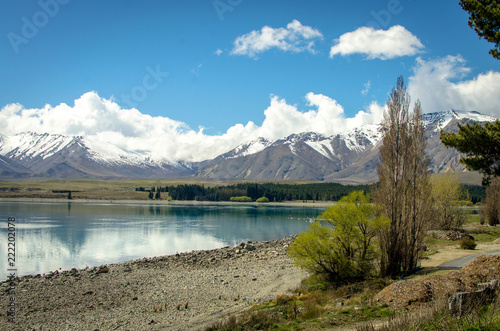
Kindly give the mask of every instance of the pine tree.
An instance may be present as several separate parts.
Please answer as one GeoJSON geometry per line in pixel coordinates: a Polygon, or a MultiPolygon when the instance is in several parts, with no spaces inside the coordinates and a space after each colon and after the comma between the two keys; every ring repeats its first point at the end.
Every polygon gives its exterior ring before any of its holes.
{"type": "Polygon", "coordinates": [[[465,11],[469,12],[469,18],[468,25],[481,37],[487,40],[487,41],[495,44],[494,48],[490,49],[489,53],[496,59],[500,59],[500,2],[497,0],[460,0],[459,4],[465,11]]]}
{"type": "Polygon", "coordinates": [[[468,170],[481,172],[483,175],[483,185],[489,185],[493,176],[500,176],[500,119],[493,123],[487,123],[483,126],[477,123],[462,125],[458,124],[459,129],[459,133],[450,133],[442,131],[440,136],[441,140],[445,146],[454,148],[467,156],[461,158],[460,162],[464,164],[468,170]]]}

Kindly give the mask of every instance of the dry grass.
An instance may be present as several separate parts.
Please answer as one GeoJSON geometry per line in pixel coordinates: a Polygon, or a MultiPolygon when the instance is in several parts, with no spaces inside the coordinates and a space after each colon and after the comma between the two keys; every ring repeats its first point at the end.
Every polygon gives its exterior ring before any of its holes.
{"type": "Polygon", "coordinates": [[[319,278],[311,277],[303,282],[301,287],[295,289],[293,294],[282,294],[273,299],[255,306],[251,309],[239,315],[226,318],[215,323],[207,330],[252,330],[257,329],[266,330],[315,329],[336,326],[351,325],[357,322],[383,318],[394,314],[388,306],[372,305],[374,295],[390,282],[384,279],[380,279],[348,285],[337,288],[330,287],[324,288],[324,284],[313,286],[314,282],[321,282],[319,278]],[[313,288],[323,288],[314,290],[309,291],[313,288]]]}
{"type": "MultiPolygon", "coordinates": [[[[35,181],[0,182],[0,197],[19,198],[17,197],[38,198],[66,198],[68,194],[60,193],[52,193],[53,190],[71,190],[74,199],[90,199],[133,200],[148,200],[148,192],[139,192],[135,191],[136,187],[144,187],[149,188],[155,186],[160,186],[186,184],[186,180],[149,179],[139,180],[121,180],[113,181],[86,179],[80,179],[44,180],[40,179],[35,181]],[[10,188],[14,188],[14,191],[9,191],[10,188]]],[[[189,183],[210,186],[221,185],[221,182],[205,181],[189,181],[189,183]]]]}
{"type": "Polygon", "coordinates": [[[436,303],[431,307],[424,309],[407,312],[386,320],[377,322],[371,321],[357,326],[356,330],[361,331],[375,331],[373,330],[386,331],[441,330],[445,331],[450,330],[463,330],[472,331],[476,330],[487,331],[493,331],[500,330],[500,299],[497,292],[494,302],[476,302],[471,306],[468,307],[467,312],[459,316],[451,314],[448,308],[447,300],[442,300],[436,303]]]}

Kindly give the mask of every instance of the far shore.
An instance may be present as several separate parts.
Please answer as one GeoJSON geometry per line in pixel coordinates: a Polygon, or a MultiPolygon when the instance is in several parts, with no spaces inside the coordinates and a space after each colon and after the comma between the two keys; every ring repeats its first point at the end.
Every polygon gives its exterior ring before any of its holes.
{"type": "Polygon", "coordinates": [[[123,200],[101,199],[75,199],[53,198],[24,198],[21,197],[17,198],[0,198],[0,202],[23,202],[46,203],[77,203],[100,204],[132,204],[155,205],[192,205],[201,206],[205,205],[234,206],[256,206],[299,207],[326,208],[333,205],[335,202],[316,201],[314,202],[310,201],[304,202],[300,201],[282,202],[270,202],[266,203],[248,202],[216,201],[197,201],[193,200],[187,201],[180,201],[174,200],[170,201],[164,200],[123,200]]]}

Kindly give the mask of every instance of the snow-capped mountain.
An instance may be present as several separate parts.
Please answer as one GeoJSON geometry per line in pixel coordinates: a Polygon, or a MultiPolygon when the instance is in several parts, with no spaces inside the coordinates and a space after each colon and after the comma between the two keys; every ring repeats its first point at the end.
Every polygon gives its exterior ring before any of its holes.
{"type": "MultiPolygon", "coordinates": [[[[197,176],[218,179],[281,179],[339,181],[360,182],[377,180],[376,167],[379,161],[378,145],[382,137],[379,125],[370,125],[357,128],[348,132],[327,137],[314,132],[295,134],[272,142],[267,140],[262,144],[262,138],[238,147],[223,155],[232,155],[204,162],[198,167],[197,176]],[[249,150],[249,146],[256,146],[253,153],[239,153],[249,150]]],[[[433,113],[423,115],[427,144],[427,153],[431,159],[430,168],[431,173],[451,170],[465,171],[465,167],[459,163],[460,155],[453,149],[448,149],[440,142],[440,130],[457,132],[457,123],[466,123],[472,121],[489,122],[497,119],[475,112],[467,112],[455,110],[433,113]]]]}
{"type": "MultiPolygon", "coordinates": [[[[361,182],[377,180],[376,167],[379,161],[378,145],[381,139],[381,132],[378,125],[363,126],[341,134],[326,136],[313,132],[294,134],[275,141],[261,138],[243,144],[211,160],[195,163],[167,159],[151,153],[137,150],[132,151],[94,136],[68,136],[56,134],[41,134],[30,132],[10,136],[0,135],[0,178],[29,177],[33,176],[46,177],[85,178],[155,178],[198,177],[229,180],[234,179],[264,180],[279,179],[361,182]]],[[[446,149],[439,140],[440,130],[457,132],[456,123],[495,121],[495,118],[475,112],[466,112],[455,110],[449,110],[444,112],[432,113],[423,115],[427,145],[427,154],[431,157],[430,171],[465,170],[459,161],[460,155],[453,149],[446,149]]]]}
{"type": "MultiPolygon", "coordinates": [[[[196,165],[196,176],[221,180],[238,179],[256,179],[260,180],[271,179],[302,180],[341,180],[346,169],[360,161],[371,153],[374,147],[380,139],[380,132],[377,126],[367,126],[349,132],[327,137],[318,133],[312,132],[293,134],[285,138],[272,141],[261,138],[237,147],[231,151],[213,160],[206,161],[196,165]]],[[[365,171],[362,172],[361,177],[366,177],[365,171]]],[[[375,168],[371,167],[370,172],[375,168]]]]}
{"type": "Polygon", "coordinates": [[[450,110],[441,112],[429,113],[423,115],[424,124],[427,126],[435,126],[435,131],[438,132],[446,127],[451,121],[456,120],[460,121],[463,120],[467,121],[486,122],[492,122],[497,119],[487,115],[484,115],[475,111],[463,111],[451,109],[450,110]]]}
{"type": "Polygon", "coordinates": [[[274,142],[264,138],[259,138],[251,142],[240,145],[234,149],[227,153],[221,155],[221,158],[228,159],[240,157],[254,154],[259,152],[263,150],[269,146],[274,142]]]}
{"type": "MultiPolygon", "coordinates": [[[[35,174],[39,176],[72,177],[100,177],[106,178],[149,177],[164,176],[168,174],[178,175],[187,168],[181,163],[173,163],[166,160],[158,159],[148,154],[143,154],[136,152],[127,151],[106,141],[99,141],[96,137],[76,136],[69,136],[57,134],[41,134],[30,132],[0,138],[0,155],[9,160],[20,168],[29,169],[20,173],[35,174]]],[[[0,173],[6,176],[5,171],[0,173]]]]}

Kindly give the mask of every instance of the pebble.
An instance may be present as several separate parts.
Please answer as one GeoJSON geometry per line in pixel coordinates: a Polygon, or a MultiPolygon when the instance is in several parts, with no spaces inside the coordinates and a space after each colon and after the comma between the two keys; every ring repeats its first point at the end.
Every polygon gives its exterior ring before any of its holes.
{"type": "MultiPolygon", "coordinates": [[[[25,276],[19,281],[16,293],[16,330],[40,329],[41,324],[47,330],[64,330],[69,328],[87,330],[105,330],[109,329],[126,330],[202,330],[211,325],[221,317],[237,308],[241,301],[258,302],[297,287],[306,273],[294,267],[285,250],[294,238],[286,238],[275,241],[241,243],[236,247],[231,247],[134,260],[123,263],[51,273],[46,275],[25,276]],[[221,313],[212,316],[214,310],[221,313]],[[189,302],[189,308],[185,309],[186,302],[189,302]],[[181,302],[181,309],[175,308],[181,302]]],[[[12,324],[7,324],[7,319],[0,318],[0,330],[12,330],[12,324]]],[[[0,295],[0,305],[7,308],[9,296],[0,295]]]]}

